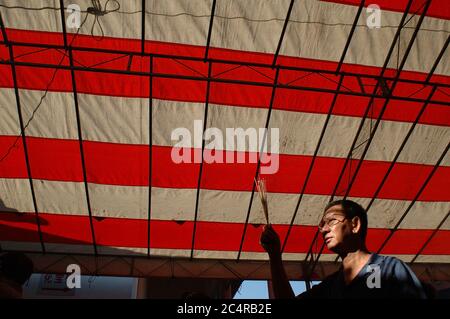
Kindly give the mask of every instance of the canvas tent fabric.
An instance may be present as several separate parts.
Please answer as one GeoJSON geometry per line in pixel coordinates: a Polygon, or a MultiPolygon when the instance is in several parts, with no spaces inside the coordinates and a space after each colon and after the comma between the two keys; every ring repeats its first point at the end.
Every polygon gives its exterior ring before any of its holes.
{"type": "MultiPolygon", "coordinates": [[[[448,152],[450,137],[450,69],[448,49],[450,7],[444,0],[422,1],[380,1],[382,26],[374,29],[368,27],[366,5],[354,0],[306,1],[277,0],[195,1],[100,1],[107,13],[97,17],[87,11],[93,1],[61,1],[39,1],[2,1],[0,7],[3,23],[0,51],[0,198],[1,202],[0,239],[3,250],[70,254],[168,257],[214,260],[267,260],[258,240],[265,219],[253,185],[259,163],[175,163],[170,156],[175,144],[170,133],[181,126],[193,131],[195,120],[205,122],[205,128],[279,128],[279,170],[274,174],[260,174],[266,179],[271,222],[282,238],[285,260],[306,260],[308,252],[319,253],[322,243],[316,229],[323,207],[332,199],[347,197],[369,208],[368,249],[416,263],[450,263],[450,156],[448,152]],[[62,20],[68,18],[67,6],[74,3],[81,7],[81,29],[68,28],[62,20]]],[[[244,146],[224,143],[221,149],[224,153],[252,155],[244,146]]],[[[185,145],[185,151],[200,154],[203,145],[185,145]]],[[[319,261],[334,261],[335,255],[324,249],[319,261]]]]}

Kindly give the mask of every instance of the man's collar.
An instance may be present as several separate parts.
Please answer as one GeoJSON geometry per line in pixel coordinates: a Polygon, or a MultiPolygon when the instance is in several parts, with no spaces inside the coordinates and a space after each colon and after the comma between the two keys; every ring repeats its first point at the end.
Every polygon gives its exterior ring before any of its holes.
{"type": "Polygon", "coordinates": [[[372,253],[372,254],[369,260],[368,265],[379,265],[383,262],[384,258],[376,253],[372,253]]]}

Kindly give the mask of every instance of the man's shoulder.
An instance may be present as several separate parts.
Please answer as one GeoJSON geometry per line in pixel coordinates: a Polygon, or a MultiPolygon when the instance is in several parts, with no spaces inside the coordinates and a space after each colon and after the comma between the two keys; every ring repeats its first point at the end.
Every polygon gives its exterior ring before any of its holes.
{"type": "Polygon", "coordinates": [[[383,268],[390,267],[402,266],[406,266],[406,265],[403,261],[398,258],[393,256],[379,255],[375,253],[374,253],[371,258],[369,262],[369,265],[378,265],[383,268]]]}
{"type": "Polygon", "coordinates": [[[409,268],[405,262],[396,257],[383,255],[374,254],[374,255],[370,263],[372,265],[379,265],[382,270],[391,271],[395,271],[401,269],[405,269],[409,270],[409,268]]]}
{"type": "Polygon", "coordinates": [[[332,295],[333,287],[338,279],[338,278],[340,271],[340,269],[324,278],[321,282],[315,285],[309,290],[308,290],[297,296],[297,298],[303,299],[312,298],[328,298],[332,297],[332,295]]]}

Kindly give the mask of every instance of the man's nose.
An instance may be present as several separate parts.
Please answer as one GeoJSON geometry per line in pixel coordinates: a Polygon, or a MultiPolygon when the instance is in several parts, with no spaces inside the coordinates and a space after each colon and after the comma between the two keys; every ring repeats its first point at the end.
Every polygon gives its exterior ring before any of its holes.
{"type": "Polygon", "coordinates": [[[325,224],[324,226],[319,229],[319,232],[324,235],[330,231],[331,230],[328,224],[325,224]]]}

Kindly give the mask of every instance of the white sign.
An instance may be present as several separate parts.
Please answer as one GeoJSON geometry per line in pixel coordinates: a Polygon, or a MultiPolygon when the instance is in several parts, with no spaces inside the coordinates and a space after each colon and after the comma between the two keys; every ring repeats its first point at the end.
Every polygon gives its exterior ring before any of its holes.
{"type": "Polygon", "coordinates": [[[40,285],[37,292],[38,295],[47,295],[68,296],[74,296],[74,290],[69,289],[66,284],[67,274],[42,274],[41,277],[40,285]]]}

